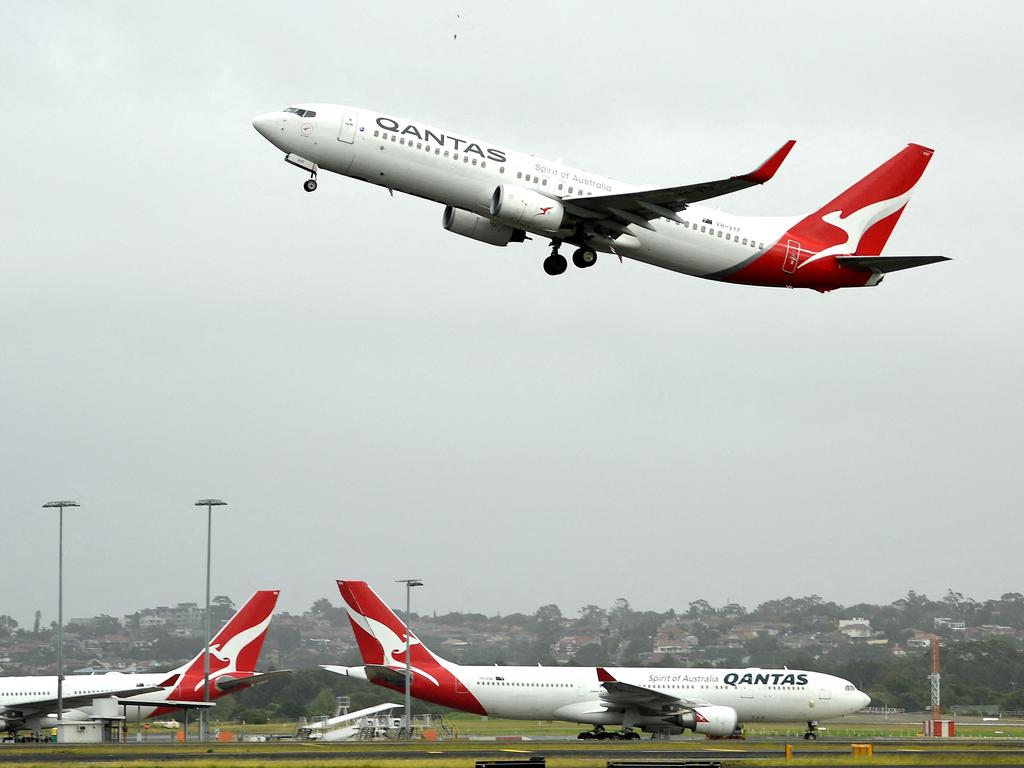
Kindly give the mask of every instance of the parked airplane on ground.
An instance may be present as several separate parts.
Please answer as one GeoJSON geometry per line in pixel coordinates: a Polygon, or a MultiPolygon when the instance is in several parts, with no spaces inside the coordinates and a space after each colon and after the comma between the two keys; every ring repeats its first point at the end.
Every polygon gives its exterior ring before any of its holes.
{"type": "Polygon", "coordinates": [[[400,727],[402,720],[391,715],[393,711],[404,708],[403,704],[383,703],[353,712],[348,712],[318,721],[312,721],[299,729],[299,736],[311,741],[325,741],[330,742],[351,740],[368,735],[371,738],[375,738],[400,727]]]}
{"type": "MultiPolygon", "coordinates": [[[[742,723],[760,721],[808,723],[805,738],[815,739],[818,720],[850,715],[868,705],[870,698],[849,682],[831,675],[792,669],[638,668],[511,666],[461,666],[434,655],[418,639],[410,631],[411,694],[417,698],[472,713],[515,719],[558,720],[591,725],[593,729],[579,734],[579,738],[639,738],[635,728],[651,732],[679,733],[686,729],[714,736],[729,736],[742,723]],[[605,732],[607,725],[623,726],[621,731],[605,732]]],[[[369,681],[394,691],[404,693],[406,626],[363,581],[337,581],[365,665],[353,667],[325,666],[329,671],[369,681]]]]}
{"type": "MultiPolygon", "coordinates": [[[[130,719],[165,715],[181,705],[201,706],[204,701],[204,652],[200,651],[190,662],[170,672],[127,674],[115,672],[97,675],[65,675],[63,687],[64,721],[82,721],[91,719],[94,699],[114,697],[131,708],[130,719]]],[[[279,590],[262,590],[256,592],[214,637],[210,644],[210,700],[266,681],[287,671],[260,673],[255,668],[278,596],[279,590]]],[[[0,731],[31,730],[37,732],[57,725],[57,676],[29,676],[25,677],[0,677],[0,731]]]]}
{"type": "Polygon", "coordinates": [[[824,292],[839,288],[878,285],[885,273],[945,260],[943,256],[880,256],[934,150],[913,143],[823,207],[809,215],[784,218],[736,216],[694,204],[771,180],[795,142],[789,141],[755,171],[725,179],[665,188],[640,188],[563,164],[370,110],[330,104],[305,104],[257,116],[252,123],[259,133],[286,154],[285,160],[311,174],[303,188],[315,191],[320,168],[444,204],[443,228],[498,247],[525,240],[530,233],[551,240],[551,253],[543,263],[548,275],[562,274],[568,263],[558,250],[564,242],[576,247],[571,260],[580,269],[594,265],[598,252],[611,253],[686,274],[721,281],[764,286],[812,288],[824,292]]]}

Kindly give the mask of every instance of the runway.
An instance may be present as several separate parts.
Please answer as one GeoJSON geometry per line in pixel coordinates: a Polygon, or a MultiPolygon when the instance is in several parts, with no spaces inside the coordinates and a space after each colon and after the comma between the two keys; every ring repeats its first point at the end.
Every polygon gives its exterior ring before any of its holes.
{"type": "MultiPolygon", "coordinates": [[[[761,742],[753,744],[690,748],[581,744],[569,741],[511,748],[490,743],[450,742],[430,745],[390,743],[377,745],[357,744],[197,744],[112,745],[0,744],[0,765],[61,764],[115,765],[177,762],[198,763],[213,761],[220,768],[234,764],[251,765],[255,761],[279,764],[330,763],[339,765],[394,762],[427,764],[438,760],[471,768],[477,760],[512,761],[543,757],[550,761],[572,760],[602,768],[609,762],[718,761],[726,765],[758,760],[777,760],[785,758],[785,743],[761,742]]],[[[938,745],[930,743],[873,741],[874,757],[868,759],[873,766],[906,765],[955,765],[1024,764],[1024,745],[989,740],[938,745]]],[[[816,765],[814,758],[820,757],[823,765],[863,765],[866,759],[852,757],[850,741],[808,746],[794,744],[794,756],[805,766],[816,765]],[[850,758],[849,763],[841,762],[842,757],[850,758]]]]}

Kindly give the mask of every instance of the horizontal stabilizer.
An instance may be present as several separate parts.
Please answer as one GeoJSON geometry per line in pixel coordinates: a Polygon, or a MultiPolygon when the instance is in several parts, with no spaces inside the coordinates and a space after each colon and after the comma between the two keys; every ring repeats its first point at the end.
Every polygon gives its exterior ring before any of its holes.
{"type": "Polygon", "coordinates": [[[839,264],[863,271],[882,274],[949,260],[948,257],[935,255],[927,256],[873,256],[849,255],[835,257],[839,264]]]}
{"type": "Polygon", "coordinates": [[[226,691],[245,686],[261,685],[277,677],[291,674],[291,670],[277,670],[269,672],[257,672],[237,677],[230,675],[224,675],[216,679],[215,685],[219,690],[226,691]]]}
{"type": "Polygon", "coordinates": [[[146,700],[143,698],[136,698],[118,699],[118,705],[139,706],[162,708],[199,709],[213,707],[217,706],[215,702],[191,701],[165,700],[146,700]]]}
{"type": "Polygon", "coordinates": [[[381,665],[368,665],[364,666],[368,680],[375,683],[386,685],[393,687],[404,688],[406,679],[406,674],[404,669],[396,669],[381,665]]]}

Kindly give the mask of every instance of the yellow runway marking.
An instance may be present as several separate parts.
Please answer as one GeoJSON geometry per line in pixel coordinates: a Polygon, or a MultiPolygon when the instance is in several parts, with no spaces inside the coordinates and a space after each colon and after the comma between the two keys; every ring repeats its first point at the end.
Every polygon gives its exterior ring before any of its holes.
{"type": "Polygon", "coordinates": [[[505,752],[516,753],[528,754],[533,752],[533,750],[526,750],[518,749],[504,748],[499,751],[505,752]]]}

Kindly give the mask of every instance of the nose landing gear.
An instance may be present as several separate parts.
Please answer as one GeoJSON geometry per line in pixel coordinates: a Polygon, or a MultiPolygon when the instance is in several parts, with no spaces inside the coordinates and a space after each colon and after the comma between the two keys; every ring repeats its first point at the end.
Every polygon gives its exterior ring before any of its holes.
{"type": "Polygon", "coordinates": [[[817,733],[818,729],[818,725],[817,721],[807,721],[807,730],[803,737],[806,740],[816,740],[818,735],[817,733]]]}
{"type": "Polygon", "coordinates": [[[308,192],[312,192],[316,190],[318,185],[314,174],[311,178],[305,181],[303,185],[304,190],[308,192]]]}

